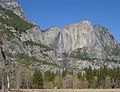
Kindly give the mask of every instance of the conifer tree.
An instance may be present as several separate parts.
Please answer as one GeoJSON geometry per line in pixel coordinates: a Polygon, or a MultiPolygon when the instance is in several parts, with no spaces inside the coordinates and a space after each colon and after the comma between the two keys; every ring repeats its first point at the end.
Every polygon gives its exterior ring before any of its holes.
{"type": "Polygon", "coordinates": [[[43,87],[43,80],[42,73],[38,70],[36,69],[33,75],[33,84],[36,86],[34,87],[41,88],[43,87]]]}

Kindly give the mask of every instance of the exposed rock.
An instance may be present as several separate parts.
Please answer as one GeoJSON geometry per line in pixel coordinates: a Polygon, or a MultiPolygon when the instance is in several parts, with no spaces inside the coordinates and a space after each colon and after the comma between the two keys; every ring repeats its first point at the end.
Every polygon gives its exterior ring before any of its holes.
{"type": "Polygon", "coordinates": [[[51,70],[52,71],[57,71],[58,69],[62,69],[67,68],[65,69],[77,71],[81,70],[81,71],[85,68],[90,66],[93,69],[97,69],[103,66],[103,65],[107,65],[110,68],[120,66],[120,47],[114,38],[109,32],[107,29],[99,25],[92,25],[90,21],[86,20],[82,21],[81,22],[69,25],[66,26],[62,29],[55,27],[51,28],[46,31],[43,32],[38,26],[34,25],[27,21],[26,21],[23,13],[19,5],[16,1],[17,0],[0,0],[0,5],[5,8],[5,9],[1,8],[0,13],[0,20],[1,18],[0,29],[2,30],[3,34],[4,49],[6,56],[8,60],[15,64],[18,63],[21,65],[26,66],[32,69],[36,68],[36,67],[41,69],[41,71],[51,70]],[[6,14],[7,10],[6,9],[10,9],[10,14],[6,14]],[[14,19],[15,23],[10,19],[14,19]],[[14,16],[10,16],[11,13],[14,16]],[[14,15],[16,14],[20,16],[18,16],[14,15]]]}
{"type": "Polygon", "coordinates": [[[54,49],[58,48],[57,47],[57,45],[58,43],[61,30],[62,29],[60,29],[56,27],[52,28],[51,27],[48,31],[44,32],[43,33],[44,38],[43,36],[44,40],[44,43],[54,49]]]}
{"type": "MultiPolygon", "coordinates": [[[[105,49],[109,51],[110,50],[113,48],[116,48],[116,42],[114,38],[104,27],[100,26],[93,26],[89,21],[85,20],[86,21],[82,21],[82,22],[70,25],[64,27],[64,29],[60,31],[56,34],[55,34],[52,29],[52,32],[49,29],[45,34],[46,36],[51,35],[48,37],[52,36],[51,37],[52,38],[46,39],[46,43],[53,42],[49,44],[52,44],[52,48],[56,49],[56,52],[61,53],[65,53],[69,54],[72,51],[78,48],[81,48],[86,47],[87,52],[94,55],[98,55],[97,56],[95,56],[100,58],[106,56],[104,55],[106,51],[105,50],[105,49]],[[50,34],[52,33],[52,35],[50,34]],[[49,41],[50,40],[52,41],[49,41]]],[[[59,30],[61,29],[56,29],[59,30]]],[[[56,32],[55,29],[54,31],[56,32]]]]}
{"type": "Polygon", "coordinates": [[[17,2],[16,0],[0,0],[0,5],[1,5],[5,8],[11,10],[16,14],[21,17],[21,18],[26,19],[26,18],[20,6],[17,2]]]}

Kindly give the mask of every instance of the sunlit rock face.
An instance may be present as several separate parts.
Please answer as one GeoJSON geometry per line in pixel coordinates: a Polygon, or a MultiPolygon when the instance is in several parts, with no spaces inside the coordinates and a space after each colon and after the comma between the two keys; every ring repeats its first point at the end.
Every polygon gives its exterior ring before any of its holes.
{"type": "MultiPolygon", "coordinates": [[[[103,66],[103,65],[107,65],[110,69],[111,68],[119,66],[119,64],[115,62],[119,62],[120,60],[119,52],[120,48],[120,47],[114,38],[105,27],[103,27],[100,25],[92,25],[90,21],[86,20],[81,21],[81,22],[65,26],[63,29],[57,28],[56,27],[48,29],[43,35],[44,35],[43,39],[45,40],[43,42],[49,46],[50,47],[54,49],[56,58],[63,68],[69,69],[76,68],[76,71],[84,69],[86,67],[92,67],[92,69],[97,69],[103,66]],[[83,52],[84,52],[88,54],[87,58],[84,53],[81,55],[84,57],[85,57],[83,61],[80,57],[81,56],[74,57],[76,58],[71,58],[71,53],[78,51],[79,49],[83,52]],[[111,63],[108,61],[114,61],[112,60],[117,61],[111,63]],[[92,63],[91,61],[92,59],[92,63]]],[[[77,53],[75,53],[73,54],[77,55],[77,53]]]]}
{"type": "Polygon", "coordinates": [[[63,29],[56,28],[58,29],[52,28],[48,30],[48,31],[44,33],[45,40],[48,45],[55,49],[57,53],[65,53],[69,54],[72,51],[78,48],[83,48],[85,47],[87,52],[90,53],[91,53],[98,57],[104,57],[105,51],[106,46],[107,48],[107,49],[111,50],[111,49],[116,47],[116,42],[114,38],[107,30],[107,29],[99,25],[94,26],[89,22],[91,21],[85,20],[83,21],[81,21],[81,22],[65,26],[63,29]]]}
{"type": "Polygon", "coordinates": [[[43,35],[44,43],[49,46],[53,48],[54,49],[58,48],[57,47],[57,46],[59,39],[60,34],[62,30],[56,27],[52,27],[54,28],[51,28],[45,32],[43,32],[43,35]]]}
{"type": "Polygon", "coordinates": [[[21,18],[26,19],[26,18],[20,6],[16,0],[0,0],[0,5],[1,5],[5,8],[11,10],[16,14],[21,17],[21,18]]]}
{"type": "Polygon", "coordinates": [[[31,40],[38,43],[42,43],[43,41],[43,34],[39,27],[37,26],[35,26],[30,29],[26,31],[27,32],[21,35],[21,39],[22,41],[31,40]]]}
{"type": "Polygon", "coordinates": [[[70,25],[65,27],[63,30],[62,35],[63,33],[63,37],[64,41],[63,39],[64,47],[64,49],[68,50],[66,51],[70,50],[74,50],[78,48],[83,48],[85,46],[89,46],[94,43],[91,42],[94,42],[95,38],[93,34],[93,28],[90,22],[88,21],[82,21],[82,22],[75,24],[70,25]]]}

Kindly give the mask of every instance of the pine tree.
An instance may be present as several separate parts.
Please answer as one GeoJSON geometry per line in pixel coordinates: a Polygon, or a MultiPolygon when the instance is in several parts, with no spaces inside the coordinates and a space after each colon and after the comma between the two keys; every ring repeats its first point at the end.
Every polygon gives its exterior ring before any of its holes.
{"type": "Polygon", "coordinates": [[[53,81],[54,79],[54,75],[55,77],[54,73],[49,70],[50,71],[46,71],[44,74],[44,80],[47,82],[53,81]]]}
{"type": "Polygon", "coordinates": [[[80,80],[83,80],[83,76],[82,76],[81,72],[78,72],[77,78],[80,80]]]}
{"type": "Polygon", "coordinates": [[[42,73],[38,70],[36,69],[33,75],[33,83],[35,86],[35,87],[39,88],[43,88],[43,80],[42,73]]]}
{"type": "Polygon", "coordinates": [[[63,70],[62,75],[63,78],[66,76],[67,72],[66,70],[63,70]]]}

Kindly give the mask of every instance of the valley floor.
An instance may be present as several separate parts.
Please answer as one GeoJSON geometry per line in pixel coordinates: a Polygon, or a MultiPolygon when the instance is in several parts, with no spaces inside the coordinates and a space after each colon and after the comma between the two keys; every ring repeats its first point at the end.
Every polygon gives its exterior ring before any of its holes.
{"type": "MultiPolygon", "coordinates": [[[[9,92],[120,92],[120,89],[21,89],[17,90],[15,89],[11,89],[13,90],[9,92]]],[[[1,92],[1,89],[0,91],[1,92]]]]}

